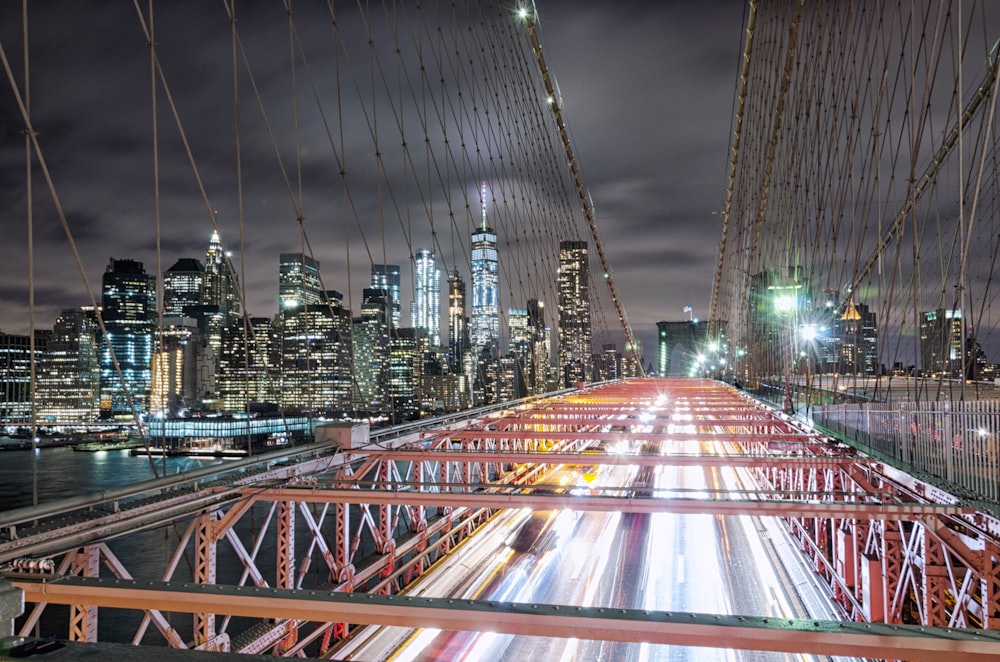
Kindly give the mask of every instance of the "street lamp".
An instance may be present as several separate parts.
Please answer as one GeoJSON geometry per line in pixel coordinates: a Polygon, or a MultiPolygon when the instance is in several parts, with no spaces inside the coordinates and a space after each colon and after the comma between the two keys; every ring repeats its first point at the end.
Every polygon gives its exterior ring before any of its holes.
{"type": "Polygon", "coordinates": [[[797,307],[797,283],[789,286],[778,288],[774,301],[775,310],[781,318],[787,320],[785,331],[787,341],[784,359],[784,389],[783,412],[788,415],[792,415],[794,411],[791,389],[791,368],[793,357],[794,314],[797,307]],[[786,291],[792,289],[791,295],[786,291]]]}

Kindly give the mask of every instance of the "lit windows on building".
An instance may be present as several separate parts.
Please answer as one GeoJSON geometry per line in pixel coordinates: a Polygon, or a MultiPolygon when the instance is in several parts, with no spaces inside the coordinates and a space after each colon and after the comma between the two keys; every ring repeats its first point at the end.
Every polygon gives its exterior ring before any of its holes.
{"type": "Polygon", "coordinates": [[[107,333],[102,340],[100,365],[101,373],[101,416],[106,417],[130,418],[137,414],[148,410],[156,314],[155,279],[145,271],[141,262],[126,259],[118,260],[112,258],[102,278],[102,298],[101,313],[107,333]]]}
{"type": "Polygon", "coordinates": [[[323,303],[323,290],[320,279],[319,271],[320,263],[307,255],[299,253],[281,253],[279,260],[279,314],[293,313],[297,310],[307,306],[316,306],[323,303]]]}
{"type": "Polygon", "coordinates": [[[440,345],[440,312],[441,290],[441,273],[436,265],[434,252],[426,249],[420,249],[415,252],[414,263],[414,298],[411,304],[410,314],[412,327],[425,330],[427,334],[430,345],[435,347],[440,345]]]}
{"type": "Polygon", "coordinates": [[[371,268],[371,288],[387,290],[390,310],[390,323],[393,328],[401,327],[401,273],[399,265],[385,264],[373,264],[371,268]]]}
{"type": "Polygon", "coordinates": [[[591,377],[591,326],[589,284],[589,262],[587,242],[564,240],[559,243],[558,308],[559,324],[559,359],[560,379],[563,386],[570,386],[579,381],[589,381],[591,377]]]}
{"type": "Polygon", "coordinates": [[[36,373],[36,396],[38,419],[42,421],[73,423],[91,422],[97,420],[100,388],[98,329],[95,312],[92,307],[63,310],[56,322],[44,352],[40,356],[36,373]]]}

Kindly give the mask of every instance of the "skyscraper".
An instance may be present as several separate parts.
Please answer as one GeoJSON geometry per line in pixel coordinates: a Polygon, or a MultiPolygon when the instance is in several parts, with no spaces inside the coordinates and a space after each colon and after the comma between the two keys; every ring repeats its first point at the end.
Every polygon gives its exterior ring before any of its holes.
{"type": "Polygon", "coordinates": [[[414,298],[411,304],[410,314],[412,327],[425,330],[430,344],[435,347],[440,345],[440,311],[441,289],[441,273],[435,263],[435,256],[433,250],[419,249],[415,252],[414,265],[414,298]]]}
{"type": "Polygon", "coordinates": [[[182,258],[163,273],[163,315],[168,316],[185,316],[184,309],[193,306],[197,306],[203,303],[206,276],[204,267],[199,260],[191,258],[182,258]]]}
{"type": "Polygon", "coordinates": [[[279,314],[284,314],[306,306],[317,306],[323,303],[323,296],[319,273],[319,262],[305,254],[297,253],[281,253],[279,264],[279,314]]]}
{"type": "Polygon", "coordinates": [[[578,381],[588,381],[591,377],[591,325],[589,291],[589,266],[587,241],[562,240],[559,245],[558,309],[559,319],[559,360],[560,376],[563,386],[569,386],[578,381]]]}
{"type": "Polygon", "coordinates": [[[218,362],[218,393],[224,410],[232,412],[246,411],[249,404],[260,402],[276,402],[278,389],[274,366],[276,359],[275,344],[275,332],[270,318],[248,318],[244,321],[236,320],[226,325],[222,331],[222,349],[218,362]]]}
{"type": "Polygon", "coordinates": [[[948,377],[957,377],[962,375],[963,316],[961,310],[938,309],[922,313],[920,328],[920,348],[924,375],[943,374],[948,377]]]}
{"type": "Polygon", "coordinates": [[[534,298],[530,298],[527,303],[528,323],[532,346],[532,356],[530,364],[529,381],[528,390],[534,394],[539,394],[547,391],[550,368],[550,329],[545,325],[544,302],[534,298]]]}
{"type": "Polygon", "coordinates": [[[381,264],[373,264],[371,271],[371,288],[380,289],[388,291],[390,311],[390,323],[393,328],[401,327],[400,270],[399,265],[381,264]]]}
{"type": "Polygon", "coordinates": [[[377,412],[389,411],[390,406],[388,399],[390,343],[390,321],[391,317],[387,290],[367,287],[362,294],[361,314],[353,321],[353,373],[354,377],[352,402],[355,409],[377,412]]]}
{"type": "Polygon", "coordinates": [[[239,317],[241,311],[239,301],[237,276],[233,271],[229,254],[223,250],[218,232],[213,232],[206,254],[204,268],[203,295],[202,304],[209,306],[216,306],[227,322],[239,317]]]}
{"type": "Polygon", "coordinates": [[[117,260],[112,258],[103,276],[102,315],[107,335],[102,339],[101,354],[101,413],[103,417],[128,416],[147,410],[151,379],[151,363],[153,351],[156,309],[154,277],[146,273],[141,262],[127,259],[117,260]],[[130,410],[129,399],[136,411],[130,410]]]}
{"type": "Polygon", "coordinates": [[[486,183],[483,182],[481,191],[482,201],[482,221],[480,226],[473,231],[471,238],[471,264],[472,286],[470,337],[472,355],[478,357],[486,345],[499,343],[499,304],[497,234],[487,225],[486,210],[486,183]]]}
{"type": "Polygon", "coordinates": [[[470,374],[470,370],[465,369],[466,356],[470,354],[470,341],[468,323],[466,312],[466,289],[464,281],[456,269],[449,277],[448,312],[449,365],[451,372],[456,373],[464,372],[470,374]]]}
{"type": "Polygon", "coordinates": [[[43,420],[49,419],[63,422],[90,422],[97,419],[100,387],[99,354],[97,337],[98,329],[95,312],[92,307],[63,310],[56,322],[44,352],[41,356],[36,377],[36,397],[38,405],[38,419],[43,420]]]}

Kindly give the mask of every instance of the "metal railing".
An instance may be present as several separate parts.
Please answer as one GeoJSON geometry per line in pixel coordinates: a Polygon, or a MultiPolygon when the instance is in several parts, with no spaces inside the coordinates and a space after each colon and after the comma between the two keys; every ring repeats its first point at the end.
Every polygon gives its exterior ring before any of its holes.
{"type": "Polygon", "coordinates": [[[1000,505],[1000,401],[981,401],[919,403],[907,402],[882,403],[878,402],[813,407],[811,412],[814,423],[848,440],[853,440],[859,448],[895,461],[903,468],[927,474],[963,491],[963,497],[1000,505]]]}

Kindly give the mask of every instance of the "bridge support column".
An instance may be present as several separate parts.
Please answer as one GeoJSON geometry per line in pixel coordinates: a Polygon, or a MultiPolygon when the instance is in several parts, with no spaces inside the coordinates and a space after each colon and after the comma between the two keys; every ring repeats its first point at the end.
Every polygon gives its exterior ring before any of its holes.
{"type": "MultiPolygon", "coordinates": [[[[196,555],[194,573],[194,582],[201,584],[215,584],[217,573],[217,540],[216,523],[219,513],[213,512],[199,517],[196,526],[194,543],[196,555]]],[[[194,618],[193,629],[194,643],[197,648],[205,647],[214,650],[217,641],[216,632],[215,613],[195,613],[194,618]]]]}
{"type": "MultiPolygon", "coordinates": [[[[73,641],[96,642],[98,630],[98,610],[96,606],[90,605],[71,605],[69,621],[69,639],[73,641]]],[[[79,549],[74,553],[71,568],[71,574],[86,577],[98,577],[100,553],[97,546],[88,546],[79,549]]]]}
{"type": "Polygon", "coordinates": [[[15,587],[6,580],[0,579],[0,638],[13,636],[14,632],[14,623],[15,619],[24,613],[24,591],[15,587]]]}
{"type": "MultiPolygon", "coordinates": [[[[292,501],[281,501],[278,505],[277,534],[277,568],[276,587],[284,589],[295,589],[295,583],[295,521],[296,503],[292,501]]],[[[298,636],[297,625],[292,627],[288,634],[278,646],[279,652],[284,652],[296,643],[298,636]]]]}

